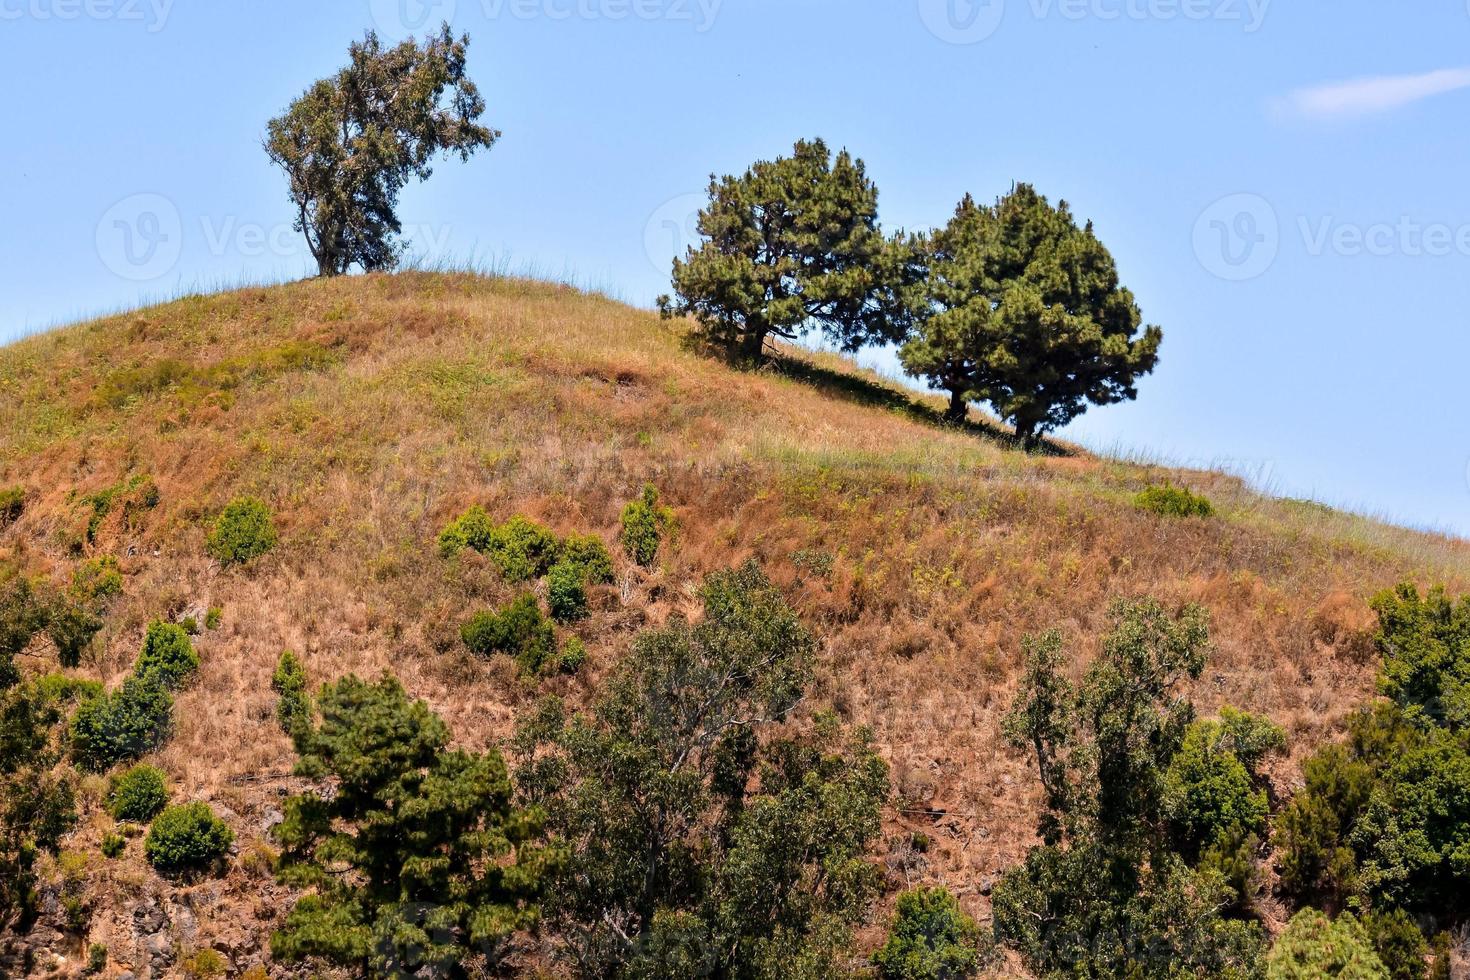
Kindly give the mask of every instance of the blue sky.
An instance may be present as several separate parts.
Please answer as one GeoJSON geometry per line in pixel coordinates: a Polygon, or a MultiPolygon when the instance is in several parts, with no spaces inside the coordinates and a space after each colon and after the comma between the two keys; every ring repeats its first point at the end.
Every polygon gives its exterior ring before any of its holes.
{"type": "Polygon", "coordinates": [[[333,0],[0,0],[1,173],[9,232],[0,238],[0,339],[203,285],[296,277],[311,266],[303,244],[292,232],[284,182],[258,147],[267,121],[311,82],[341,65],[348,42],[373,26],[392,39],[445,17],[472,37],[471,66],[503,141],[467,164],[442,163],[431,182],[407,191],[400,211],[418,252],[573,276],[645,305],[667,288],[669,258],[684,246],[706,176],[784,152],[797,138],[820,136],[863,157],[879,187],[886,228],[942,224],[964,192],[989,199],[1024,179],[1094,221],[1151,321],[1165,327],[1163,361],[1132,404],[1093,410],[1063,434],[1094,446],[1240,470],[1282,491],[1470,534],[1470,446],[1463,377],[1470,360],[1470,126],[1470,8],[1461,0],[1387,4],[1379,0],[527,0],[333,0]]]}

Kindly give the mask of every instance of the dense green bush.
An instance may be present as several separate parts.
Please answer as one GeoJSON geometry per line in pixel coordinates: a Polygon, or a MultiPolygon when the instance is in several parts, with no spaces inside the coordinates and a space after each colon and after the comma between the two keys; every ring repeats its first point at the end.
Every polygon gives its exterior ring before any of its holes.
{"type": "Polygon", "coordinates": [[[439,536],[438,541],[441,554],[446,557],[451,557],[466,549],[482,552],[488,551],[495,529],[495,525],[485,510],[480,505],[474,505],[445,527],[439,536]]]}
{"type": "Polygon", "coordinates": [[[270,510],[263,501],[252,497],[240,497],[231,501],[220,514],[208,536],[206,549],[210,555],[225,565],[246,563],[270,551],[277,543],[277,533],[270,510]]]}
{"type": "Polygon", "coordinates": [[[319,724],[298,729],[293,738],[299,755],[296,772],[320,784],[287,801],[277,835],[283,847],[279,868],[283,882],[305,891],[271,939],[272,954],[279,962],[318,960],[340,965],[354,976],[433,976],[496,975],[512,932],[538,923],[540,896],[559,853],[543,846],[539,811],[518,808],[505,764],[498,752],[473,753],[451,749],[448,727],[421,701],[412,701],[392,677],[370,684],[350,676],[321,691],[319,724]],[[473,974],[461,967],[480,965],[473,974]]]}
{"type": "Polygon", "coordinates": [[[1296,914],[1278,938],[1266,957],[1266,975],[1269,980],[1323,980],[1330,977],[1339,980],[1389,980],[1389,973],[1375,952],[1364,929],[1351,914],[1345,914],[1334,921],[1315,909],[1307,908],[1296,914]]]}
{"type": "Polygon", "coordinates": [[[535,597],[527,593],[497,613],[483,612],[473,617],[461,630],[461,638],[468,649],[477,656],[486,657],[496,654],[508,654],[528,673],[538,673],[552,660],[556,651],[553,626],[543,615],[535,597]]]}
{"type": "Polygon", "coordinates": [[[123,590],[123,578],[119,562],[114,556],[106,555],[84,561],[74,570],[70,590],[73,599],[82,603],[103,602],[120,596],[123,590]]]}
{"type": "Polygon", "coordinates": [[[1377,642],[1383,655],[1382,690],[1413,721],[1458,730],[1470,728],[1470,595],[1452,602],[1443,588],[1435,588],[1422,598],[1414,585],[1405,583],[1394,590],[1381,593],[1371,601],[1379,620],[1377,642]]]}
{"type": "Polygon", "coordinates": [[[163,875],[180,875],[209,869],[225,855],[234,839],[234,834],[227,825],[216,816],[208,805],[201,801],[166,808],[154,819],[144,843],[144,851],[149,862],[163,875]]]}
{"type": "Polygon", "coordinates": [[[25,492],[23,488],[18,486],[0,488],[0,531],[15,521],[23,514],[25,503],[25,492]]]}
{"type": "Polygon", "coordinates": [[[170,730],[173,703],[171,695],[155,680],[129,676],[117,691],[88,698],[78,707],[70,727],[72,756],[81,767],[96,772],[104,772],[117,764],[138,758],[160,745],[170,730]]]}
{"type": "Polygon", "coordinates": [[[177,624],[154,621],[148,626],[143,646],[134,665],[134,674],[138,677],[152,680],[170,690],[179,690],[200,666],[200,659],[185,628],[177,624]]]}
{"type": "Polygon", "coordinates": [[[546,528],[517,514],[495,529],[492,533],[487,555],[508,582],[517,583],[537,578],[545,574],[556,560],[559,548],[555,535],[546,528]]]}
{"type": "Polygon", "coordinates": [[[1426,973],[1426,959],[1430,950],[1424,935],[1411,917],[1401,909],[1375,910],[1362,918],[1363,926],[1376,952],[1392,980],[1424,980],[1426,973]]]}
{"type": "Polygon", "coordinates": [[[290,650],[282,652],[272,676],[272,689],[277,695],[277,719],[283,731],[290,734],[309,722],[311,714],[311,700],[307,690],[307,680],[304,666],[299,658],[290,650]]]}
{"type": "Polygon", "coordinates": [[[168,802],[168,791],[166,777],[162,770],[150,765],[139,765],[113,777],[110,781],[108,795],[108,810],[116,820],[145,823],[152,819],[168,802]]]}
{"type": "Polygon", "coordinates": [[[587,653],[584,643],[577,637],[568,637],[557,657],[557,668],[560,673],[569,674],[576,674],[582,669],[587,660],[587,653]]]}
{"type": "Polygon", "coordinates": [[[105,857],[112,859],[121,856],[126,847],[126,838],[120,834],[113,832],[107,832],[103,837],[100,843],[100,850],[105,857]]]}
{"type": "Polygon", "coordinates": [[[561,623],[568,623],[585,618],[588,610],[583,568],[562,560],[552,567],[547,576],[547,592],[548,604],[552,618],[561,623]]]}
{"type": "Polygon", "coordinates": [[[572,534],[566,537],[562,543],[558,563],[576,566],[582,570],[583,580],[587,585],[600,585],[614,582],[615,575],[611,557],[605,543],[595,535],[572,534]]]}
{"type": "Polygon", "coordinates": [[[1211,503],[1204,497],[1193,493],[1185,487],[1179,487],[1167,482],[1147,487],[1135,497],[1135,504],[1142,509],[1167,517],[1208,517],[1213,515],[1214,509],[1211,503]]]}
{"type": "Polygon", "coordinates": [[[80,604],[63,600],[52,608],[46,628],[46,634],[55,645],[61,666],[70,668],[80,665],[82,656],[104,624],[102,618],[80,604]]]}
{"type": "Polygon", "coordinates": [[[922,887],[900,894],[886,943],[872,957],[881,980],[959,980],[976,975],[980,964],[979,948],[980,929],[973,919],[962,910],[954,896],[942,887],[922,887]]]}
{"type": "Polygon", "coordinates": [[[1268,799],[1258,767],[1265,754],[1285,750],[1285,733],[1270,721],[1225,707],[1220,720],[1199,720],[1190,726],[1165,775],[1164,812],[1170,822],[1173,848],[1192,863],[1205,848],[1232,833],[1263,834],[1268,813],[1268,799]]]}
{"type": "Polygon", "coordinates": [[[663,535],[673,524],[674,518],[672,510],[660,503],[657,489],[651,484],[646,484],[639,499],[628,503],[621,514],[621,541],[626,554],[640,566],[649,567],[654,563],[663,535]]]}

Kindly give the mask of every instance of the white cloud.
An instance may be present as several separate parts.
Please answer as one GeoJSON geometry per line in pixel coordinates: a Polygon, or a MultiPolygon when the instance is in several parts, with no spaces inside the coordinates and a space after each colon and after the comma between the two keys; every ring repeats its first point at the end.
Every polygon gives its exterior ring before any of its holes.
{"type": "Polygon", "coordinates": [[[1388,112],[1437,95],[1470,88],[1470,68],[1455,68],[1414,75],[1372,77],[1299,89],[1273,103],[1278,114],[1315,119],[1341,119],[1388,112]]]}

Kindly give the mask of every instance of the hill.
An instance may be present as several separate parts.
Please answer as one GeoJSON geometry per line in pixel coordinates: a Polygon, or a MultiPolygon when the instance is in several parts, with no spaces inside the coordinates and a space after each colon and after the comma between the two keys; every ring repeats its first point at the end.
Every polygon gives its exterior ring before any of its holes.
{"type": "MultiPolygon", "coordinates": [[[[210,801],[237,833],[238,856],[223,879],[184,887],[158,878],[134,848],[110,863],[96,853],[112,822],[99,805],[106,781],[90,776],[81,787],[82,822],[64,846],[91,855],[83,886],[93,916],[87,938],[139,974],[215,944],[238,970],[264,958],[268,933],[289,902],[259,858],[284,794],[299,790],[290,743],[276,723],[271,673],[284,648],[300,653],[312,682],[390,671],[442,715],[460,743],[477,748],[504,741],[520,712],[547,691],[584,704],[640,628],[692,610],[702,575],[756,557],[822,641],[819,680],[802,713],[832,706],[849,723],[871,726],[897,787],[883,860],[893,885],[943,880],[982,921],[989,914],[985,886],[1032,845],[1039,795],[1028,761],[1003,747],[998,725],[1016,685],[1023,635],[1056,626],[1082,667],[1104,630],[1111,598],[1146,595],[1209,609],[1215,650],[1194,696],[1207,711],[1227,703],[1269,716],[1287,729],[1293,751],[1270,772],[1283,795],[1295,782],[1301,757],[1335,735],[1375,683],[1369,595],[1405,579],[1470,591],[1470,545],[1296,502],[1263,498],[1229,475],[1131,465],[1064,447],[1047,456],[1017,453],[994,426],[955,430],[936,424],[942,405],[902,392],[836,358],[793,354],[765,372],[739,373],[686,349],[680,326],[597,295],[532,281],[416,273],[314,281],[185,299],[48,333],[0,349],[0,485],[25,488],[25,511],[0,533],[0,560],[63,582],[86,556],[117,556],[125,587],[76,675],[115,685],[128,673],[150,620],[220,619],[195,638],[202,660],[198,681],[178,695],[175,734],[153,760],[171,776],[177,798],[210,801]],[[530,685],[506,662],[475,660],[458,643],[461,622],[516,593],[480,561],[445,562],[433,544],[441,528],[473,503],[500,519],[521,513],[561,532],[592,531],[613,543],[622,507],[651,482],[677,514],[677,539],[651,571],[618,559],[616,584],[593,594],[593,616],[576,630],[588,644],[588,670],[530,685]],[[204,549],[209,521],[239,494],[268,502],[281,536],[274,551],[244,568],[222,568],[204,549]],[[1167,478],[1212,500],[1216,516],[1170,520],[1137,508],[1134,495],[1167,478]],[[933,841],[923,854],[902,844],[916,830],[933,841]],[[145,507],[129,495],[145,484],[157,489],[145,507]]],[[[47,935],[7,941],[77,958],[82,940],[47,935]]],[[[27,674],[55,669],[55,652],[38,640],[19,661],[27,674]]]]}

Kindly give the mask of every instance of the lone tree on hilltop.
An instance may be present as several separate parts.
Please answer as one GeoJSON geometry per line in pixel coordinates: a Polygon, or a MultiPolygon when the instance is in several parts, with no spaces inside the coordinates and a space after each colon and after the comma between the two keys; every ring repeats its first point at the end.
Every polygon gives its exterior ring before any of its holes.
{"type": "Polygon", "coordinates": [[[673,283],[678,302],[662,296],[659,303],[666,315],[693,315],[706,341],[738,361],[758,362],[768,336],[793,340],[816,327],[848,351],[872,342],[897,339],[886,304],[885,269],[893,257],[877,223],[877,187],[868,179],[863,162],[842,151],[834,159],[823,140],[797,142],[791,156],[753,164],[742,176],[711,177],[708,206],[699,214],[699,231],[706,241],[673,262],[673,283]]]}
{"type": "Polygon", "coordinates": [[[486,107],[475,85],[465,76],[468,35],[455,40],[446,22],[439,33],[420,44],[411,39],[385,50],[373,31],[349,47],[350,64],[334,76],[315,83],[280,116],[270,121],[264,146],[271,159],[287,173],[296,214],[295,228],[304,234],[322,276],[341,275],[355,264],[368,271],[394,268],[402,252],[396,208],[399,193],[411,178],[428,179],[436,153],[457,153],[464,161],[477,149],[491,147],[500,134],[476,123],[486,107]]]}
{"type": "Polygon", "coordinates": [[[1021,184],[991,207],[979,206],[967,195],[947,226],[908,243],[909,259],[927,272],[904,290],[904,305],[913,328],[899,355],[907,372],[952,395],[948,418],[963,421],[970,401],[989,402],[1029,449],[1037,444],[1040,433],[1065,425],[1092,404],[1108,404],[1136,398],[1135,380],[1155,368],[1163,332],[1156,326],[1142,327],[1142,316],[1131,292],[1121,286],[1114,260],[1089,223],[1079,229],[1066,202],[1053,206],[1030,185],[1021,184]]]}

